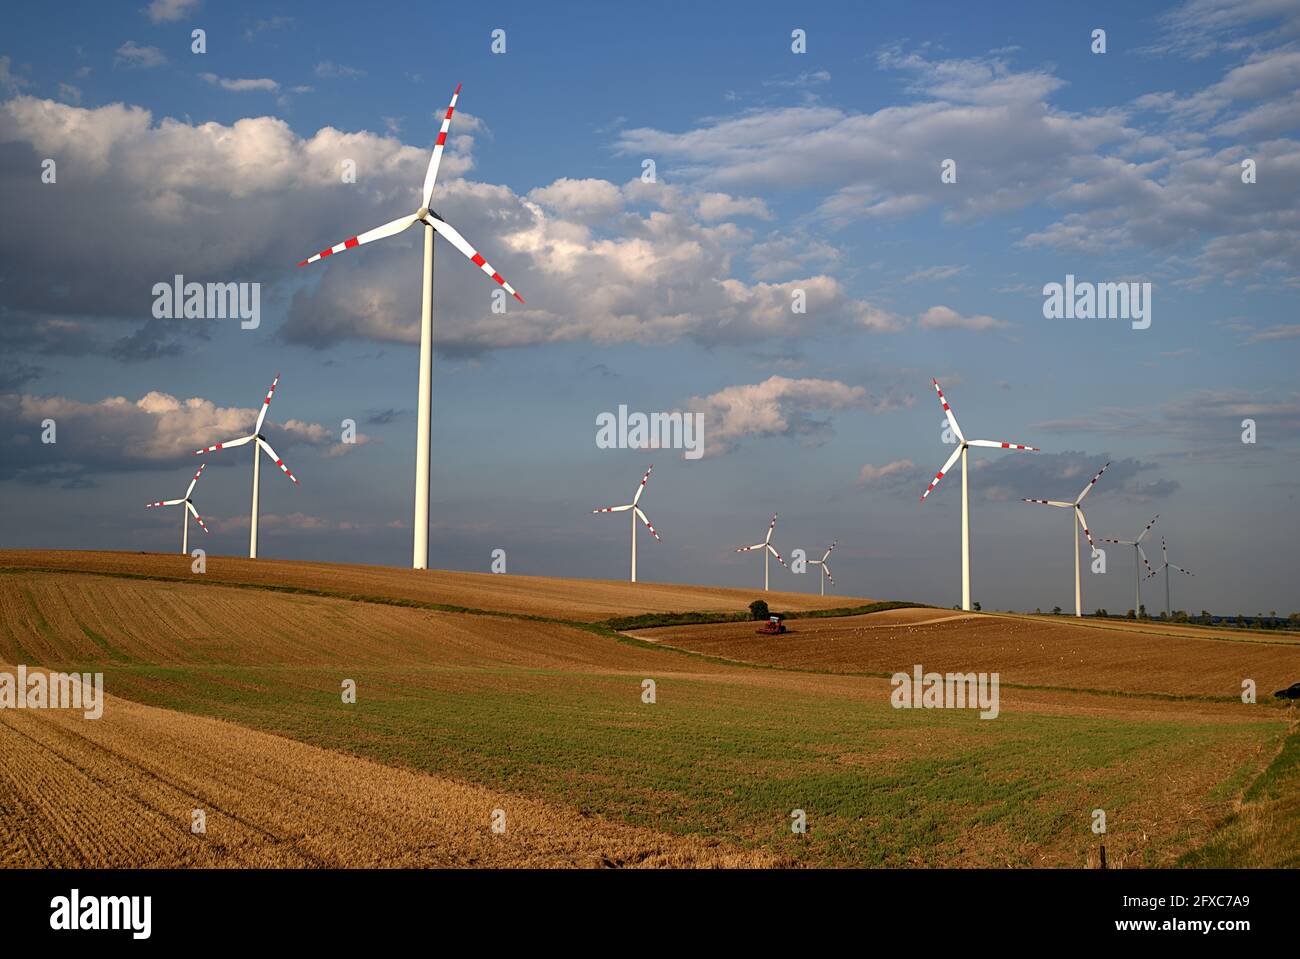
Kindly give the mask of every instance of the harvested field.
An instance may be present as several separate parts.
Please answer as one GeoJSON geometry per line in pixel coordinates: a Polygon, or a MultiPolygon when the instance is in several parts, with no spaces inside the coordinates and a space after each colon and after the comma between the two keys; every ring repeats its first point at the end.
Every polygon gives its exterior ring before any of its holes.
{"type": "Polygon", "coordinates": [[[1125,692],[1240,698],[1243,678],[1255,679],[1261,699],[1300,679],[1300,646],[1289,642],[1236,642],[1230,639],[1188,638],[1182,634],[1092,629],[1065,622],[987,614],[941,614],[934,610],[909,610],[846,617],[794,620],[787,634],[775,637],[756,636],[752,622],[656,628],[629,633],[650,641],[724,659],[778,667],[848,673],[910,672],[918,662],[929,671],[998,672],[1003,683],[1125,692]]]}
{"type": "Polygon", "coordinates": [[[704,838],[663,835],[522,797],[366,761],[226,723],[112,699],[100,721],[85,721],[78,713],[0,711],[0,867],[350,867],[763,866],[777,863],[770,855],[727,847],[704,838]],[[506,833],[494,835],[489,826],[494,809],[505,811],[506,833]],[[190,832],[194,809],[206,811],[206,834],[190,832]]]}
{"type": "MultiPolygon", "coordinates": [[[[111,552],[0,550],[0,569],[46,569],[107,573],[210,583],[239,583],[352,596],[361,596],[590,622],[639,613],[685,611],[742,612],[752,600],[763,595],[761,590],[593,580],[576,580],[431,570],[419,571],[382,567],[208,556],[206,573],[198,577],[190,571],[190,560],[182,555],[111,552]]],[[[862,605],[872,600],[773,591],[765,596],[775,609],[795,611],[862,605]]]]}
{"type": "MultiPolygon", "coordinates": [[[[1070,691],[1077,664],[1030,656],[1031,642],[989,655],[1006,657],[1019,648],[1056,688],[1003,688],[998,720],[982,720],[971,710],[893,710],[888,680],[860,675],[767,668],[685,654],[666,645],[623,639],[600,627],[434,610],[241,586],[12,569],[0,572],[0,661],[102,670],[110,700],[100,721],[54,712],[0,711],[0,865],[689,865],[1084,866],[1096,849],[1089,813],[1100,804],[1108,810],[1107,852],[1112,865],[1134,867],[1191,862],[1212,849],[1214,864],[1287,862],[1268,825],[1293,811],[1287,776],[1273,775],[1292,711],[1274,705],[1070,691]],[[494,807],[507,809],[508,837],[491,835],[486,817],[494,807]],[[792,836],[788,813],[797,807],[809,813],[810,834],[792,836]],[[209,810],[207,838],[188,833],[192,808],[209,810]],[[1266,768],[1272,784],[1257,803],[1240,802],[1266,768]],[[343,678],[356,680],[356,704],[340,701],[343,678]],[[657,683],[654,703],[641,698],[646,677],[657,683]]],[[[848,619],[805,619],[779,640],[756,637],[752,623],[646,630],[653,638],[731,630],[734,642],[791,643],[845,623],[861,637],[922,634],[935,650],[975,652],[999,637],[979,630],[990,621],[1034,627],[1035,622],[908,608],[848,619]]],[[[1166,668],[1179,682],[1200,676],[1199,656],[1222,648],[1260,655],[1271,646],[1171,639],[1190,647],[1166,668]]],[[[1153,640],[1081,630],[1082,642],[1153,640]]],[[[944,668],[928,653],[912,662],[944,668]]]]}
{"type": "Polygon", "coordinates": [[[162,666],[190,664],[351,666],[384,665],[562,668],[645,669],[683,661],[678,654],[600,639],[586,630],[555,623],[421,609],[227,586],[125,579],[85,574],[20,574],[0,570],[0,660],[46,665],[95,663],[104,666],[144,663],[162,666]]]}

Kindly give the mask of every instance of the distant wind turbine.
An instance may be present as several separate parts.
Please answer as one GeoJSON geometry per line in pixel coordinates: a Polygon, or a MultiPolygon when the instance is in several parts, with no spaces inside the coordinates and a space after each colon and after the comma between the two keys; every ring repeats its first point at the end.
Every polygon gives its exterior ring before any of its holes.
{"type": "Polygon", "coordinates": [[[1128,541],[1117,539],[1103,538],[1101,542],[1133,546],[1135,550],[1135,601],[1134,612],[1136,616],[1141,610],[1141,568],[1143,564],[1152,575],[1154,572],[1140,544],[1158,519],[1158,513],[1144,528],[1134,541],[1128,541]]]}
{"type": "Polygon", "coordinates": [[[261,430],[269,409],[270,403],[278,382],[279,374],[277,374],[266,396],[262,407],[257,417],[253,433],[236,439],[195,451],[195,455],[202,455],[213,451],[241,446],[254,441],[253,470],[249,554],[250,558],[257,558],[257,546],[260,476],[260,452],[264,451],[296,486],[299,481],[262,435],[261,430]]]}
{"type": "Polygon", "coordinates": [[[1172,613],[1169,570],[1174,569],[1189,576],[1195,576],[1190,571],[1168,561],[1167,550],[1165,540],[1162,536],[1162,566],[1153,570],[1147,578],[1152,578],[1161,571],[1165,572],[1166,588],[1166,618],[1172,618],[1172,613]]]}
{"type": "Polygon", "coordinates": [[[1073,510],[1077,523],[1074,529],[1074,581],[1076,616],[1081,618],[1081,594],[1079,529],[1081,528],[1088,540],[1090,547],[1095,548],[1095,544],[1091,535],[1081,503],[1095,485],[1100,477],[1111,464],[1107,462],[1093,477],[1073,502],[1067,502],[1036,499],[1023,499],[1024,502],[1045,505],[1073,510]]]}
{"type": "Polygon", "coordinates": [[[780,554],[770,543],[776,523],[778,513],[774,514],[765,537],[764,541],[753,545],[736,548],[735,552],[744,552],[759,549],[763,550],[764,562],[764,590],[769,591],[769,555],[774,556],[782,566],[786,566],[780,554]]]}
{"type": "Polygon", "coordinates": [[[600,508],[593,510],[593,514],[626,511],[631,510],[631,582],[636,583],[636,522],[639,518],[658,542],[661,538],[642,510],[637,505],[653,469],[652,465],[645,473],[638,487],[630,504],[600,508]]]}
{"type": "Polygon", "coordinates": [[[424,243],[419,380],[413,555],[413,569],[426,569],[428,565],[432,382],[432,343],[433,339],[432,294],[435,230],[522,304],[523,299],[464,238],[460,233],[430,208],[430,204],[450,124],[461,88],[458,84],[443,119],[440,132],[435,143],[422,188],[420,208],[413,213],[346,240],[298,263],[299,267],[372,241],[393,236],[418,223],[424,225],[424,243]]]}
{"type": "Polygon", "coordinates": [[[931,379],[944,411],[951,430],[958,441],[959,445],[920,497],[924,501],[960,456],[962,464],[962,609],[971,611],[969,502],[968,489],[968,448],[972,446],[1031,451],[1038,451],[1038,448],[1000,441],[982,440],[966,440],[936,379],[931,379]]]}
{"type": "Polygon", "coordinates": [[[188,554],[188,521],[191,513],[196,521],[206,534],[209,531],[193,504],[190,497],[201,474],[206,466],[204,462],[199,468],[192,479],[183,498],[162,501],[146,504],[146,508],[152,508],[185,504],[185,508],[182,512],[183,518],[183,536],[181,553],[184,555],[188,554]]]}
{"type": "Polygon", "coordinates": [[[824,596],[825,583],[828,579],[834,586],[834,581],[827,560],[830,554],[836,546],[838,542],[833,542],[826,550],[821,559],[807,561],[811,565],[819,565],[821,575],[819,576],[820,586],[820,594],[824,596]]]}

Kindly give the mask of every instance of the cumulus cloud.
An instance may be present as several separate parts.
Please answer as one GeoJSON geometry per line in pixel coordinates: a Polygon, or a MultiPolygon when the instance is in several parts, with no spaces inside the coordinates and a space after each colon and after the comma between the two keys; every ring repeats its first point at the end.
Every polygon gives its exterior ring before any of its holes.
{"type": "Polygon", "coordinates": [[[983,331],[1007,328],[1011,324],[987,315],[963,315],[946,306],[936,305],[923,312],[918,319],[918,325],[925,329],[955,329],[973,331],[983,331]]]}
{"type": "Polygon", "coordinates": [[[166,56],[156,47],[139,45],[134,40],[127,40],[116,51],[114,62],[115,66],[123,66],[129,68],[152,68],[160,66],[167,62],[166,56]]]}
{"type": "Polygon", "coordinates": [[[876,57],[879,68],[901,77],[912,101],[862,113],[819,104],[745,110],[678,131],[641,127],[621,130],[616,146],[626,156],[655,156],[672,177],[711,189],[823,192],[813,220],[835,227],[863,219],[903,219],[937,208],[951,221],[982,220],[1042,204],[1070,211],[1022,239],[1022,244],[1075,252],[1112,252],[1117,248],[1143,248],[1166,256],[1189,283],[1265,279],[1300,285],[1300,228],[1291,214],[1300,184],[1300,143],[1290,138],[1300,120],[1300,54],[1291,45],[1249,53],[1245,62],[1227,68],[1221,80],[1189,95],[1147,94],[1130,105],[1086,112],[1065,109],[1055,101],[1064,83],[1048,69],[1018,69],[1004,56],[941,60],[891,46],[876,57]],[[1243,189],[1240,162],[1249,155],[1268,176],[1243,189]],[[936,171],[944,159],[955,158],[960,191],[943,184],[936,171]],[[1256,142],[1209,144],[1210,137],[1249,137],[1256,142]]]}
{"type": "MultiPolygon", "coordinates": [[[[220,406],[200,397],[183,399],[158,391],[152,391],[133,401],[118,395],[94,403],[59,396],[0,394],[0,420],[7,424],[0,435],[3,464],[0,479],[16,478],[31,483],[87,478],[101,472],[124,472],[193,463],[193,450],[249,433],[258,410],[220,406]],[[56,443],[41,443],[42,422],[54,420],[56,443]]],[[[318,424],[292,419],[263,428],[275,435],[276,449],[306,446],[328,450],[338,434],[318,424]]],[[[361,434],[357,444],[366,442],[361,434]]]]}
{"type": "Polygon", "coordinates": [[[910,405],[912,399],[894,394],[875,396],[860,386],[851,386],[840,381],[811,378],[796,379],[775,375],[760,383],[729,386],[710,395],[692,397],[685,406],[702,416],[706,455],[720,455],[730,451],[744,438],[797,437],[812,442],[823,440],[830,434],[829,413],[847,409],[867,409],[879,412],[910,405]]]}
{"type": "MultiPolygon", "coordinates": [[[[0,198],[13,228],[0,235],[0,259],[7,267],[0,298],[11,334],[46,351],[85,349],[85,328],[100,317],[141,320],[150,306],[152,285],[178,273],[197,282],[262,282],[264,304],[287,283],[288,321],[280,331],[289,341],[318,347],[350,339],[417,342],[421,237],[417,229],[298,271],[292,266],[307,255],[415,208],[428,148],[404,145],[394,137],[324,128],[304,138],[274,117],[248,117],[229,125],[154,119],[148,111],[120,103],[89,110],[22,95],[0,104],[0,136],[15,146],[0,152],[0,164],[28,165],[43,156],[60,155],[60,190],[35,194],[14,177],[0,176],[0,198]],[[92,202],[99,215],[75,231],[53,233],[37,226],[61,218],[73,221],[92,202]],[[355,184],[340,184],[342,161],[351,159],[363,174],[355,184]]],[[[511,301],[509,314],[493,313],[492,286],[441,240],[437,296],[440,350],[460,353],[568,341],[660,343],[686,339],[712,344],[859,330],[886,332],[902,328],[902,319],[852,295],[818,263],[780,274],[780,282],[745,282],[733,276],[732,262],[746,253],[754,237],[732,221],[710,219],[727,211],[758,216],[766,211],[753,200],[667,185],[562,179],[522,197],[507,187],[469,180],[477,119],[458,113],[459,134],[450,139],[433,205],[528,299],[527,308],[511,301]],[[800,314],[792,307],[801,289],[808,309],[800,314]]]]}
{"type": "Polygon", "coordinates": [[[912,478],[916,471],[916,465],[909,459],[904,459],[889,462],[881,466],[875,466],[871,464],[864,464],[860,471],[856,484],[860,487],[876,485],[889,485],[901,480],[912,478]]]}

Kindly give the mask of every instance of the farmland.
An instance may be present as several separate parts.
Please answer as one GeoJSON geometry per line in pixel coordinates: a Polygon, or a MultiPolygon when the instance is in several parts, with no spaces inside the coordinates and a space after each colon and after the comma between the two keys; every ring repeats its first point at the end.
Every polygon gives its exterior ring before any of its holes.
{"type": "MultiPolygon", "coordinates": [[[[0,865],[66,865],[1085,866],[1096,853],[1090,810],[1108,809],[1107,859],[1116,866],[1289,864],[1275,825],[1294,820],[1294,711],[1268,700],[1269,683],[1300,678],[1296,646],[1091,630],[1068,623],[904,608],[857,617],[793,620],[787,636],[760,639],[746,623],[658,628],[623,637],[598,623],[610,616],[676,610],[735,612],[758,594],[739,590],[590,583],[431,573],[427,583],[405,572],[213,559],[201,583],[178,556],[0,553],[0,663],[104,672],[109,704],[98,722],[54,712],[0,711],[0,865]],[[962,710],[894,710],[880,675],[920,662],[933,669],[999,670],[1006,685],[995,722],[962,710]],[[1255,675],[1263,695],[1255,707],[1238,699],[1243,675],[1255,675]],[[208,809],[207,834],[190,834],[190,810],[208,809]],[[808,834],[792,834],[789,814],[799,808],[808,816],[808,834]],[[504,835],[488,829],[495,808],[507,815],[504,835]],[[356,682],[356,704],[341,702],[342,681],[356,682]],[[642,701],[645,679],[655,680],[654,703],[642,701]]],[[[777,594],[781,609],[822,608],[851,601],[777,594]]]]}

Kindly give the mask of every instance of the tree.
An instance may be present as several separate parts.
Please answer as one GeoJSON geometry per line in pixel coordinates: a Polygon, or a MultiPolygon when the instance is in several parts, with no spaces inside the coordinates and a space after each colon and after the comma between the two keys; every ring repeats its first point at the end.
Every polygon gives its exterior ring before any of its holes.
{"type": "Polygon", "coordinates": [[[1140,619],[1145,619],[1149,618],[1146,609],[1145,604],[1141,604],[1139,608],[1138,617],[1140,619]]]}
{"type": "Polygon", "coordinates": [[[981,611],[982,609],[981,603],[977,601],[972,604],[974,611],[981,611]]]}
{"type": "Polygon", "coordinates": [[[1053,608],[1053,615],[1060,615],[1063,609],[1058,605],[1053,608]]]}
{"type": "Polygon", "coordinates": [[[770,614],[768,604],[762,599],[753,601],[749,604],[749,608],[751,615],[754,620],[760,620],[767,619],[770,614]]]}
{"type": "Polygon", "coordinates": [[[1132,609],[1129,609],[1126,618],[1134,621],[1137,617],[1136,611],[1132,609]]]}
{"type": "Polygon", "coordinates": [[[1038,615],[1042,615],[1042,611],[1040,606],[1035,609],[1035,614],[1038,615]]]}

